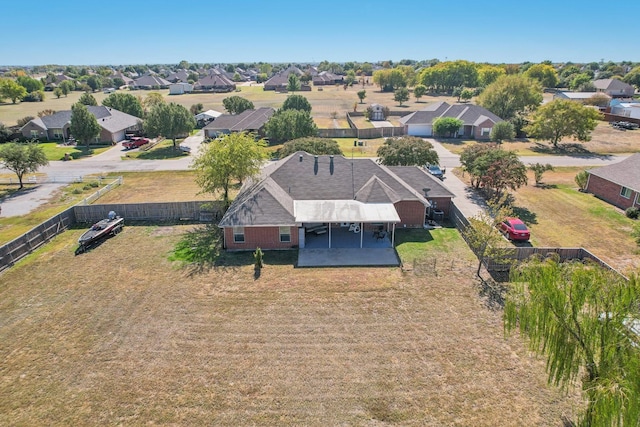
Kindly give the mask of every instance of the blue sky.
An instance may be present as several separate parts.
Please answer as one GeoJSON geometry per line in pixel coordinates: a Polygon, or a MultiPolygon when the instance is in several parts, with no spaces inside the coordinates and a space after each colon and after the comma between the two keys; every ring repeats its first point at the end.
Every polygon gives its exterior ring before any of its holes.
{"type": "Polygon", "coordinates": [[[0,42],[0,65],[72,64],[76,65],[177,63],[182,60],[201,63],[273,62],[370,61],[437,58],[443,60],[464,59],[477,62],[507,63],[538,62],[548,59],[557,62],[623,61],[639,61],[638,36],[632,25],[640,16],[640,0],[603,1],[577,0],[498,0],[474,1],[464,0],[346,1],[212,0],[197,2],[119,0],[97,3],[85,0],[33,0],[27,3],[2,0],[0,6],[3,17],[3,32],[0,42]]]}

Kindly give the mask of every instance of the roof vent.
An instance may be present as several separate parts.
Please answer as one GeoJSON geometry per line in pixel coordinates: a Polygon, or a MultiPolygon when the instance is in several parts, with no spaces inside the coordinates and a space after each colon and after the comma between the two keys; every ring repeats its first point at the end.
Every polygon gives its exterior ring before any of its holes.
{"type": "Polygon", "coordinates": [[[315,162],[314,165],[314,175],[317,175],[318,171],[318,157],[316,154],[314,157],[315,162]]]}
{"type": "Polygon", "coordinates": [[[303,160],[303,156],[301,153],[299,156],[299,161],[302,162],[303,160]]]}
{"type": "Polygon", "coordinates": [[[330,174],[333,175],[334,171],[334,156],[332,155],[330,155],[330,174]]]}

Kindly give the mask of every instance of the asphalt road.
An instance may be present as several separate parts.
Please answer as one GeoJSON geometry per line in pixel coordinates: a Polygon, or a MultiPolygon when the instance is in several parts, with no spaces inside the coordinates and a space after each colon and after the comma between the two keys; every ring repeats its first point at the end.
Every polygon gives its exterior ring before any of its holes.
{"type": "MultiPolygon", "coordinates": [[[[46,182],[32,189],[2,200],[0,216],[14,216],[26,214],[47,201],[56,190],[68,183],[90,174],[136,171],[157,171],[186,170],[199,150],[205,135],[201,129],[198,133],[185,139],[182,144],[191,148],[191,155],[169,160],[122,160],[127,152],[120,143],[99,155],[85,159],[69,161],[53,161],[39,171],[47,175],[46,182]]],[[[525,164],[548,163],[554,166],[595,167],[619,162],[628,156],[525,156],[520,158],[525,164]]],[[[472,216],[482,207],[481,200],[458,179],[450,173],[445,176],[444,184],[456,195],[455,201],[465,215],[472,216]]],[[[436,141],[430,139],[440,158],[440,165],[449,168],[460,167],[459,156],[450,152],[436,141]]],[[[4,169],[0,169],[1,173],[12,173],[4,169]]]]}

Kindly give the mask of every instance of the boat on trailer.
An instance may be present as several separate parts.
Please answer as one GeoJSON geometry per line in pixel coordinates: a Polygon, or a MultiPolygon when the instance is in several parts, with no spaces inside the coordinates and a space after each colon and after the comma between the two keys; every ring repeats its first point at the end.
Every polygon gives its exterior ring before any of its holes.
{"type": "Polygon", "coordinates": [[[119,217],[114,211],[110,211],[107,218],[103,219],[96,223],[78,239],[79,246],[76,251],[76,255],[84,252],[93,244],[98,242],[104,238],[118,234],[124,226],[124,218],[119,217]]]}

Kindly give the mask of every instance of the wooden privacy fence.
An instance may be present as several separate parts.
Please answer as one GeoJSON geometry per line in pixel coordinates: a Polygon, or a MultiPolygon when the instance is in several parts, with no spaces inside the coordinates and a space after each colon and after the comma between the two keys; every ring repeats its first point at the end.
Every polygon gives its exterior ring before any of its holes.
{"type": "Polygon", "coordinates": [[[4,270],[45,243],[49,242],[52,238],[71,227],[75,222],[74,212],[72,207],[54,216],[15,239],[0,247],[0,271],[4,270]]]}
{"type": "Polygon", "coordinates": [[[122,204],[87,205],[75,205],[47,220],[19,237],[0,247],[0,271],[7,269],[19,260],[67,229],[78,223],[92,224],[107,217],[109,211],[114,211],[120,216],[125,218],[125,223],[129,221],[187,221],[210,222],[216,221],[221,218],[223,211],[222,202],[192,201],[181,202],[122,204]]]}
{"type": "Polygon", "coordinates": [[[215,221],[221,218],[223,211],[222,202],[200,201],[188,201],[186,202],[135,203],[127,204],[100,204],[83,206],[79,205],[74,206],[74,214],[76,222],[81,223],[93,223],[106,217],[109,211],[114,211],[126,221],[193,221],[208,222],[215,221]]]}

